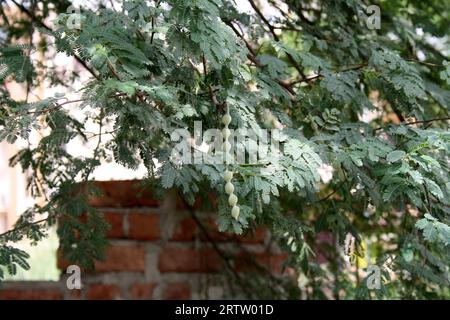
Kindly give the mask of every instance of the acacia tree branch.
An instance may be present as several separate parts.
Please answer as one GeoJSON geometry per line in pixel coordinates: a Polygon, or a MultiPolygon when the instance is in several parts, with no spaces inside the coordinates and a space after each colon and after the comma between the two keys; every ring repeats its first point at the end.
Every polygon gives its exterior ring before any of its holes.
{"type": "Polygon", "coordinates": [[[308,25],[313,26],[315,25],[315,23],[307,18],[304,13],[303,11],[304,9],[301,5],[300,3],[299,8],[298,15],[299,15],[301,19],[307,23],[308,25]]]}
{"type": "MultiPolygon", "coordinates": [[[[274,26],[269,22],[255,3],[254,0],[248,0],[250,4],[257,14],[261,19],[267,26],[274,39],[276,42],[280,42],[280,37],[276,34],[274,26]]],[[[305,75],[302,68],[295,59],[290,53],[286,52],[288,59],[295,68],[304,79],[305,75]]]]}
{"type": "MultiPolygon", "coordinates": [[[[367,62],[363,62],[363,63],[357,65],[344,68],[340,70],[334,71],[337,73],[341,72],[345,72],[354,70],[358,70],[364,68],[368,66],[368,64],[367,62]]],[[[320,74],[315,75],[305,79],[298,79],[293,81],[288,84],[291,85],[291,86],[302,82],[308,82],[316,80],[323,77],[323,75],[319,73],[320,74]]]]}
{"type": "Polygon", "coordinates": [[[265,17],[261,11],[258,7],[253,0],[248,0],[250,4],[257,14],[266,25],[269,29],[270,32],[275,40],[275,41],[279,42],[280,40],[279,36],[275,33],[275,29],[274,28],[269,21],[265,17]]]}
{"type": "MultiPolygon", "coordinates": [[[[55,109],[58,109],[65,105],[74,103],[83,102],[87,100],[85,99],[78,99],[74,100],[68,100],[64,102],[55,104],[56,105],[40,110],[26,112],[29,114],[44,113],[51,111],[55,109]]],[[[119,93],[114,96],[109,98],[117,98],[122,97],[128,95],[125,93],[119,93]]]]}
{"type": "Polygon", "coordinates": [[[421,64],[432,67],[443,67],[443,65],[432,63],[424,61],[422,61],[415,59],[406,59],[404,60],[416,63],[421,64]]]}
{"type": "Polygon", "coordinates": [[[285,12],[279,5],[275,0],[268,0],[269,3],[281,13],[286,20],[287,22],[290,19],[289,14],[289,10],[288,8],[288,12],[285,12]]]}
{"type": "MultiPolygon", "coordinates": [[[[247,40],[244,35],[239,32],[232,22],[223,20],[225,21],[222,21],[229,26],[238,37],[242,39],[246,46],[249,51],[248,58],[255,66],[259,68],[263,68],[263,66],[258,60],[256,57],[257,53],[252,46],[247,40]]],[[[282,80],[278,79],[276,79],[279,85],[283,87],[288,93],[289,94],[292,101],[296,101],[296,94],[294,90],[292,89],[291,85],[282,80]]]]}
{"type": "Polygon", "coordinates": [[[24,229],[29,228],[34,225],[37,225],[46,222],[52,218],[54,217],[49,217],[36,221],[16,227],[1,234],[0,235],[0,239],[6,237],[10,234],[18,231],[24,229]]]}
{"type": "MultiPolygon", "coordinates": [[[[221,103],[218,100],[214,90],[212,86],[210,85],[208,85],[208,92],[211,100],[216,109],[220,111],[222,109],[226,106],[226,101],[225,101],[221,103]]],[[[204,54],[202,54],[202,61],[204,77],[205,84],[206,84],[207,66],[207,64],[206,59],[204,54]]]]}
{"type": "Polygon", "coordinates": [[[347,181],[345,180],[338,185],[335,190],[334,190],[324,197],[316,201],[314,204],[316,204],[320,202],[323,202],[329,199],[339,191],[347,181]]]}
{"type": "Polygon", "coordinates": [[[436,118],[425,120],[416,121],[404,123],[406,125],[422,124],[427,123],[438,121],[443,121],[450,120],[450,117],[446,117],[442,118],[436,118]]]}
{"type": "MultiPolygon", "coordinates": [[[[152,31],[150,40],[150,44],[153,44],[154,38],[154,37],[156,33],[154,30],[154,29],[156,25],[156,20],[155,16],[152,16],[151,21],[151,26],[153,31],[152,31]]],[[[155,9],[157,9],[158,8],[160,4],[160,0],[157,0],[155,3],[155,9]]]]}
{"type": "Polygon", "coordinates": [[[65,105],[74,103],[81,102],[85,101],[85,99],[78,99],[76,100],[69,100],[62,103],[56,104],[55,105],[41,110],[31,111],[27,112],[27,114],[34,114],[38,113],[40,114],[48,112],[54,110],[54,109],[58,109],[65,105]]]}
{"type": "MultiPolygon", "coordinates": [[[[32,21],[45,29],[49,31],[53,30],[48,26],[35,15],[24,6],[16,1],[15,0],[11,0],[16,6],[17,8],[29,17],[32,21]]],[[[81,57],[74,53],[74,58],[90,73],[99,81],[99,77],[91,67],[87,65],[87,64],[81,57]]]]}
{"type": "MultiPolygon", "coordinates": [[[[450,120],[450,117],[445,117],[441,118],[435,118],[431,119],[414,121],[410,122],[404,122],[397,124],[400,125],[408,125],[421,124],[425,124],[434,122],[439,121],[446,121],[450,120]]],[[[374,131],[376,131],[383,130],[387,128],[386,126],[381,126],[374,129],[374,131]]]]}
{"type": "MultiPolygon", "coordinates": [[[[223,21],[225,24],[229,26],[238,37],[242,39],[250,53],[249,59],[253,61],[256,57],[256,53],[254,49],[242,33],[240,33],[231,21],[223,21]]],[[[255,64],[259,64],[259,62],[255,62],[255,64]]]]}

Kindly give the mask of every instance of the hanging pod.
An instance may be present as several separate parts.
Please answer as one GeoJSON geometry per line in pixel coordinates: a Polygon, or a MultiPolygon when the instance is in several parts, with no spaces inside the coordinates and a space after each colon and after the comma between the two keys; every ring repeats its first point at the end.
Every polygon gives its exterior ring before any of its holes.
{"type": "Polygon", "coordinates": [[[235,194],[231,194],[229,197],[229,200],[228,201],[230,206],[232,207],[236,205],[238,200],[237,196],[235,194]]]}
{"type": "Polygon", "coordinates": [[[233,177],[233,173],[230,171],[226,170],[223,177],[225,178],[223,179],[227,182],[230,182],[231,181],[233,177]]]}
{"type": "Polygon", "coordinates": [[[228,113],[224,115],[222,119],[222,123],[226,126],[228,126],[231,122],[231,118],[230,113],[229,115],[228,113]]]}
{"type": "MultiPolygon", "coordinates": [[[[223,177],[226,183],[225,186],[225,192],[229,195],[228,202],[231,208],[231,214],[234,219],[238,220],[240,212],[240,208],[237,205],[238,201],[238,197],[234,193],[235,188],[232,182],[233,177],[233,173],[227,169],[224,173],[223,177]]],[[[223,139],[224,137],[223,147],[223,151],[225,154],[225,158],[228,159],[231,148],[231,143],[228,141],[231,135],[231,131],[228,127],[232,119],[229,113],[229,108],[227,108],[227,112],[222,118],[222,122],[225,126],[222,131],[223,139]]]]}
{"type": "Polygon", "coordinates": [[[233,205],[232,211],[231,213],[233,218],[237,220],[238,220],[238,218],[240,213],[240,209],[236,204],[234,207],[233,205]]]}
{"type": "Polygon", "coordinates": [[[234,186],[231,182],[227,182],[225,186],[225,192],[230,195],[231,194],[234,192],[234,186]]]}

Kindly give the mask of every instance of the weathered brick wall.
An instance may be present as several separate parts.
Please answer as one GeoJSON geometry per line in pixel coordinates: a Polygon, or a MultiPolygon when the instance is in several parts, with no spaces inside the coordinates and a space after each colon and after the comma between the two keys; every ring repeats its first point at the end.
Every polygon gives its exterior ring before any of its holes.
{"type": "Polygon", "coordinates": [[[93,205],[103,212],[111,227],[108,233],[109,244],[104,261],[96,261],[96,273],[82,273],[83,288],[79,290],[67,290],[65,270],[70,263],[59,257],[57,266],[62,270],[60,282],[4,282],[0,288],[0,299],[185,299],[208,298],[230,298],[226,286],[228,280],[223,278],[223,270],[228,266],[241,273],[253,270],[254,266],[249,261],[255,261],[261,266],[276,276],[280,275],[286,255],[271,244],[270,233],[260,227],[254,233],[238,237],[219,233],[215,224],[215,214],[211,212],[203,212],[197,203],[194,217],[191,212],[174,194],[167,194],[163,200],[158,201],[148,192],[137,189],[139,184],[133,181],[97,182],[104,196],[90,200],[93,205]]]}

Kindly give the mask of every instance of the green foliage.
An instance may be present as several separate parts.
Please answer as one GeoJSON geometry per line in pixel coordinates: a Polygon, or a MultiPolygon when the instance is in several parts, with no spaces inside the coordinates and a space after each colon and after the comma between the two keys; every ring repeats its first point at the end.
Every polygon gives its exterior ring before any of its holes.
{"type": "Polygon", "coordinates": [[[20,82],[31,81],[31,78],[33,70],[33,66],[29,56],[29,52],[33,49],[29,46],[25,45],[15,45],[1,48],[0,49],[0,81],[2,81],[12,74],[15,81],[20,82]]]}
{"type": "Polygon", "coordinates": [[[425,214],[425,218],[422,219],[417,222],[416,225],[417,228],[423,231],[423,235],[426,240],[431,243],[437,242],[442,244],[446,246],[450,244],[450,227],[447,225],[441,222],[437,219],[433,217],[429,214],[425,214]]]}
{"type": "MultiPolygon", "coordinates": [[[[5,23],[6,45],[0,51],[0,81],[5,84],[12,81],[24,82],[32,92],[44,81],[71,88],[79,73],[62,75],[44,63],[29,59],[32,49],[63,53],[80,61],[89,77],[78,94],[80,98],[72,102],[60,95],[32,103],[12,99],[5,87],[0,90],[0,141],[28,140],[31,132],[41,130],[45,135],[38,143],[20,151],[10,162],[31,173],[28,186],[34,196],[46,196],[47,204],[33,207],[22,215],[15,229],[0,237],[0,263],[13,273],[18,266],[27,267],[25,253],[14,248],[13,243],[25,238],[37,241],[46,235],[45,230],[59,219],[67,221],[59,232],[62,248],[71,259],[89,266],[102,255],[106,225],[101,216],[86,204],[92,171],[104,161],[114,161],[133,170],[145,164],[149,182],[161,190],[177,189],[191,205],[199,195],[213,191],[218,197],[218,220],[220,230],[241,234],[259,224],[270,226],[282,247],[290,252],[289,264],[305,282],[302,289],[286,290],[284,297],[328,298],[326,287],[332,287],[332,298],[448,298],[450,174],[450,135],[448,131],[450,98],[448,29],[449,7],[439,0],[421,1],[372,1],[381,8],[381,30],[369,30],[364,19],[365,2],[358,0],[314,1],[284,0],[281,8],[273,1],[266,1],[276,16],[264,16],[264,9],[241,14],[237,1],[217,0],[115,1],[116,8],[99,4],[81,10],[81,28],[68,28],[67,3],[46,0],[32,10],[33,23],[24,24],[20,32],[5,23]],[[255,163],[234,163],[230,165],[241,211],[237,220],[231,217],[223,182],[224,164],[183,164],[173,160],[172,151],[177,143],[170,138],[176,129],[186,129],[193,135],[196,121],[202,121],[203,131],[223,127],[219,121],[227,106],[232,118],[230,129],[279,129],[279,135],[270,137],[280,145],[282,156],[277,158],[274,146],[255,163]],[[369,290],[358,272],[357,259],[381,266],[383,279],[381,290],[369,290]],[[81,157],[72,156],[63,146],[75,140],[87,142],[96,141],[92,154],[81,157]],[[357,244],[349,266],[344,266],[345,240],[351,234],[357,244]],[[52,10],[58,14],[57,25],[46,26],[36,22],[49,17],[52,10]],[[41,43],[18,45],[27,41],[31,30],[40,33],[41,43]],[[86,132],[88,119],[99,126],[98,133],[86,132]],[[81,191],[78,182],[85,182],[87,190],[81,191]],[[328,165],[330,172],[328,179],[322,176],[328,165]],[[366,258],[363,253],[364,245],[370,253],[366,258]],[[326,256],[325,262],[318,262],[318,256],[326,256]],[[433,36],[440,46],[429,43],[433,36]],[[325,233],[328,241],[320,240],[325,233]]],[[[31,10],[25,1],[22,10],[31,10]]],[[[249,142],[255,144],[258,138],[252,137],[249,142]]],[[[249,0],[257,9],[259,3],[249,0]]]]}
{"type": "MultiPolygon", "coordinates": [[[[30,256],[25,252],[16,248],[9,246],[4,246],[0,247],[0,265],[8,267],[7,270],[10,275],[15,275],[17,272],[17,268],[20,267],[26,270],[28,270],[31,268],[27,262],[27,258],[30,256]]],[[[0,279],[4,279],[4,270],[0,268],[0,279]]]]}

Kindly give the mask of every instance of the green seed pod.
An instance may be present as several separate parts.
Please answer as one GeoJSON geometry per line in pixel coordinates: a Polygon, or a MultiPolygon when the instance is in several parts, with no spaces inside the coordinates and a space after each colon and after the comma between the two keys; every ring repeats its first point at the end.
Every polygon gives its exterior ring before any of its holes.
{"type": "Polygon", "coordinates": [[[225,192],[230,195],[234,192],[234,186],[231,182],[227,182],[225,188],[225,192]]]}
{"type": "Polygon", "coordinates": [[[292,252],[296,252],[297,248],[297,244],[295,243],[293,243],[291,247],[292,252]]]}
{"type": "Polygon", "coordinates": [[[223,138],[226,140],[230,138],[229,137],[231,136],[231,130],[227,128],[224,128],[222,131],[223,138]]]}
{"type": "Polygon", "coordinates": [[[231,116],[228,114],[227,114],[223,116],[222,121],[225,126],[228,126],[231,122],[231,116]]]}
{"type": "Polygon", "coordinates": [[[238,219],[240,212],[240,208],[237,206],[233,206],[231,213],[233,218],[237,220],[238,220],[238,219]]]}
{"type": "Polygon", "coordinates": [[[291,235],[288,239],[287,244],[290,245],[291,245],[292,241],[293,242],[294,239],[291,235]]]}
{"type": "Polygon", "coordinates": [[[231,181],[233,177],[233,173],[232,172],[227,170],[228,171],[225,171],[224,175],[224,179],[226,182],[230,182],[231,181]]]}
{"type": "Polygon", "coordinates": [[[231,207],[234,207],[237,203],[238,199],[236,195],[235,194],[231,194],[229,197],[228,202],[231,207]]]}
{"type": "Polygon", "coordinates": [[[263,194],[262,196],[262,200],[264,204],[269,204],[271,199],[270,200],[270,195],[268,194],[263,194]]]}

